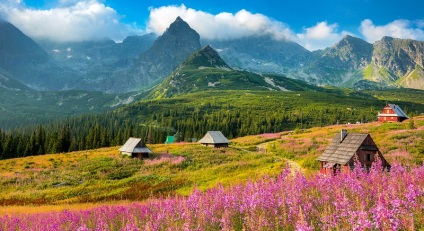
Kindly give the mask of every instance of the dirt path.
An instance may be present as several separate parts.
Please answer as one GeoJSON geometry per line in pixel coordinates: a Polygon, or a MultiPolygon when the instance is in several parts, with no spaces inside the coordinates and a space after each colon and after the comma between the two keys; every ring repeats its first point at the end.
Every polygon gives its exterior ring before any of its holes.
{"type": "MultiPolygon", "coordinates": [[[[293,174],[296,172],[304,172],[304,171],[298,163],[292,160],[285,158],[283,158],[285,162],[286,162],[292,173],[293,174]]],[[[273,154],[272,152],[267,149],[268,144],[275,142],[276,141],[271,141],[263,143],[256,145],[256,146],[258,150],[266,150],[266,153],[269,154],[273,154]]]]}

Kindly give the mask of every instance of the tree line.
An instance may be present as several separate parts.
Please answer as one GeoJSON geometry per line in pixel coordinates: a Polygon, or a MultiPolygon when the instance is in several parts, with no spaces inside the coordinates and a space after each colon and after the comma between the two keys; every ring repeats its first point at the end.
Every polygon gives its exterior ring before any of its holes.
{"type": "Polygon", "coordinates": [[[27,127],[5,131],[0,131],[0,155],[2,159],[50,153],[57,153],[82,150],[121,145],[130,137],[141,137],[146,144],[157,143],[163,143],[168,135],[178,134],[180,141],[189,140],[193,138],[200,139],[208,130],[221,130],[229,139],[247,135],[292,130],[296,128],[307,128],[315,126],[322,126],[350,121],[374,121],[376,117],[376,111],[370,110],[345,110],[335,107],[300,107],[289,110],[277,107],[266,110],[259,110],[255,107],[240,109],[230,104],[222,105],[206,104],[202,106],[176,106],[168,108],[169,105],[162,105],[158,110],[158,105],[154,103],[132,105],[125,109],[98,115],[85,115],[66,119],[49,124],[27,127]]]}

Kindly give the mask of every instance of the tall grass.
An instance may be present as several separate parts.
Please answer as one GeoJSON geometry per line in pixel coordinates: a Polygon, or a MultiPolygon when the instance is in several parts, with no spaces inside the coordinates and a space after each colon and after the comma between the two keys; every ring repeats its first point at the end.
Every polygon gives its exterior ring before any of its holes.
{"type": "Polygon", "coordinates": [[[287,168],[277,178],[265,177],[257,181],[251,181],[228,188],[220,186],[203,192],[197,189],[188,197],[169,197],[162,199],[153,199],[146,202],[119,206],[102,206],[97,208],[75,211],[68,211],[32,214],[3,215],[0,219],[0,230],[166,230],[356,230],[418,230],[424,228],[424,167],[410,168],[394,164],[390,172],[384,172],[378,167],[372,168],[370,173],[363,172],[359,167],[350,175],[325,176],[318,174],[309,177],[299,174],[293,176],[287,168]]]}

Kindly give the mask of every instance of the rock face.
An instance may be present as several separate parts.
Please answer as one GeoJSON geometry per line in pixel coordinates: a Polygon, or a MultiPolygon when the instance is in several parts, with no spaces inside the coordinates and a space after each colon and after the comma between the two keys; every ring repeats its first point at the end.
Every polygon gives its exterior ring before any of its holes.
{"type": "Polygon", "coordinates": [[[353,70],[360,69],[366,67],[370,63],[373,50],[372,44],[366,42],[358,38],[347,35],[340,41],[328,50],[317,60],[316,65],[319,66],[324,65],[335,69],[346,70],[353,70]]]}
{"type": "Polygon", "coordinates": [[[80,42],[62,43],[55,43],[48,41],[39,41],[42,47],[47,50],[50,56],[54,58],[56,62],[69,69],[81,76],[80,80],[71,87],[75,89],[89,90],[118,93],[125,92],[135,87],[125,83],[129,77],[128,74],[134,67],[140,55],[144,52],[148,50],[156,39],[156,35],[152,34],[148,34],[141,36],[129,36],[121,43],[115,43],[114,41],[105,39],[106,40],[80,42]]]}
{"type": "Polygon", "coordinates": [[[194,30],[184,21],[179,16],[176,19],[162,35],[158,37],[151,48],[146,52],[140,56],[135,74],[140,76],[139,80],[141,84],[149,84],[160,80],[169,74],[194,52],[201,48],[200,43],[200,35],[194,30]]]}
{"type": "Polygon", "coordinates": [[[216,49],[222,58],[232,67],[245,70],[257,72],[285,74],[291,69],[295,69],[300,68],[312,60],[313,54],[298,44],[294,42],[286,40],[277,40],[268,35],[264,35],[262,36],[255,36],[244,38],[224,41],[214,40],[206,40],[201,42],[204,44],[209,44],[216,49]]]}
{"type": "Polygon", "coordinates": [[[400,77],[414,70],[416,65],[423,67],[424,65],[424,42],[420,42],[408,39],[397,39],[389,37],[383,37],[381,40],[374,43],[374,50],[372,60],[374,64],[378,67],[384,67],[396,75],[400,77]]]}
{"type": "Polygon", "coordinates": [[[60,90],[67,87],[68,83],[72,82],[72,73],[56,64],[40,46],[14,26],[8,22],[0,20],[0,72],[8,76],[16,79],[35,89],[43,90],[48,89],[60,90]]]}
{"type": "Polygon", "coordinates": [[[141,36],[129,36],[121,43],[116,43],[112,40],[108,39],[93,41],[58,43],[46,40],[37,41],[40,46],[44,48],[51,57],[62,65],[78,72],[85,73],[100,71],[101,67],[107,69],[110,65],[114,66],[118,63],[124,62],[129,59],[135,59],[150,48],[157,36],[153,34],[148,34],[141,36]]]}
{"type": "Polygon", "coordinates": [[[187,60],[183,62],[182,67],[186,68],[190,67],[194,69],[211,68],[218,68],[232,70],[219,55],[211,46],[208,45],[206,46],[200,50],[192,54],[187,60]]]}
{"type": "Polygon", "coordinates": [[[405,87],[423,89],[424,75],[422,75],[424,50],[424,44],[423,42],[406,39],[399,39],[388,37],[383,37],[380,41],[370,44],[358,38],[350,36],[345,36],[342,40],[330,48],[326,49],[318,59],[302,71],[308,76],[314,76],[316,83],[329,85],[360,88],[364,88],[363,86],[378,88],[385,87],[405,87]],[[368,83],[363,82],[368,81],[368,83]]]}
{"type": "Polygon", "coordinates": [[[355,82],[355,78],[358,70],[360,70],[370,64],[373,49],[372,45],[358,38],[347,35],[340,41],[333,46],[324,50],[316,60],[312,62],[302,70],[309,77],[313,76],[314,80],[316,84],[321,84],[339,86],[344,86],[348,85],[350,81],[355,82]]]}

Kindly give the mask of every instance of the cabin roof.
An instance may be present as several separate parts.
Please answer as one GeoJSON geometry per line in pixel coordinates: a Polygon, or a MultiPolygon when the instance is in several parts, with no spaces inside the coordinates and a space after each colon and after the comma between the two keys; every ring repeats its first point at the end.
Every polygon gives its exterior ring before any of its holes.
{"type": "Polygon", "coordinates": [[[208,131],[203,138],[198,141],[199,143],[206,144],[220,144],[227,143],[227,145],[230,141],[219,131],[208,131]]]}
{"type": "Polygon", "coordinates": [[[126,142],[119,150],[120,152],[135,153],[151,153],[152,151],[148,148],[146,146],[142,141],[140,138],[136,138],[130,137],[126,142]]]}
{"type": "Polygon", "coordinates": [[[409,118],[402,110],[398,105],[392,104],[388,104],[389,107],[400,117],[404,117],[409,119],[409,118]]]}
{"type": "Polygon", "coordinates": [[[343,165],[347,164],[350,159],[354,156],[356,152],[361,146],[365,139],[369,136],[368,134],[354,133],[347,133],[344,139],[340,142],[341,138],[340,134],[336,134],[330,144],[324,152],[318,159],[320,161],[325,161],[332,164],[339,164],[343,165]]]}

